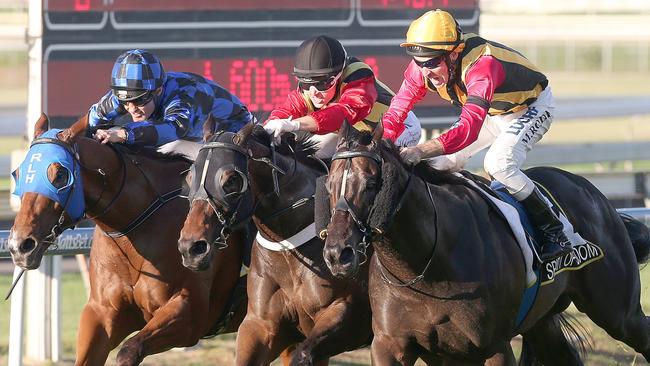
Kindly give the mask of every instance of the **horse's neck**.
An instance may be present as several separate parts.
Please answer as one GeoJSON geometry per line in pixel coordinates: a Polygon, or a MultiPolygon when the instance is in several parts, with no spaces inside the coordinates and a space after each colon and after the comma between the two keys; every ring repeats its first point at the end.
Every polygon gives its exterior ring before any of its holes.
{"type": "Polygon", "coordinates": [[[295,209],[291,209],[291,205],[302,199],[308,199],[313,196],[315,188],[315,178],[319,175],[316,171],[298,160],[282,155],[277,155],[277,164],[285,171],[284,175],[277,172],[279,195],[273,194],[274,188],[273,178],[270,166],[261,162],[253,162],[250,166],[250,173],[251,185],[255,194],[257,207],[254,218],[259,227],[260,220],[264,221],[264,230],[270,230],[275,234],[285,238],[292,235],[309,224],[313,222],[313,202],[309,202],[295,209]]]}
{"type": "MultiPolygon", "coordinates": [[[[381,240],[373,243],[375,250],[382,264],[401,279],[408,279],[419,275],[432,257],[435,249],[436,255],[433,259],[434,262],[440,259],[439,253],[443,250],[439,242],[440,220],[441,215],[440,206],[436,196],[440,188],[432,185],[430,195],[424,181],[418,177],[412,176],[408,189],[404,193],[401,206],[396,213],[386,235],[386,240],[381,240]]],[[[436,267],[436,263],[431,263],[429,270],[436,267]]]]}
{"type": "Polygon", "coordinates": [[[143,157],[134,158],[130,156],[121,156],[111,148],[97,143],[91,140],[82,139],[79,143],[80,149],[80,158],[84,167],[82,171],[87,215],[105,230],[122,230],[156,200],[158,196],[167,193],[173,186],[178,185],[172,174],[183,169],[175,164],[182,164],[182,162],[158,162],[151,158],[143,157]],[[133,163],[136,159],[139,168],[133,163]],[[165,168],[161,167],[161,163],[165,163],[165,168]],[[99,173],[99,168],[104,174],[99,173]]]}

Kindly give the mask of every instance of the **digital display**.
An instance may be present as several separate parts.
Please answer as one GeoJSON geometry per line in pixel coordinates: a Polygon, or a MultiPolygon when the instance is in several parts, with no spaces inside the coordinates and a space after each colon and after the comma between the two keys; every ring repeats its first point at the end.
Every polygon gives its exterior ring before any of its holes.
{"type": "MultiPolygon", "coordinates": [[[[444,8],[456,16],[465,31],[476,32],[478,28],[478,0],[335,0],[316,2],[300,0],[267,1],[257,0],[222,1],[204,0],[159,0],[154,3],[139,0],[44,0],[43,67],[43,111],[48,114],[54,126],[64,127],[83,114],[108,91],[111,67],[116,57],[126,49],[143,48],[157,54],[168,71],[192,72],[213,80],[239,97],[253,112],[264,113],[285,100],[287,94],[298,85],[292,74],[294,49],[305,39],[323,34],[342,40],[349,54],[363,60],[372,67],[378,78],[396,92],[400,87],[405,69],[410,59],[399,46],[405,35],[409,23],[428,9],[444,8]],[[61,94],[63,84],[66,92],[61,94]]],[[[416,113],[421,119],[455,115],[459,111],[429,92],[426,98],[416,106],[416,113]]]]}
{"type": "Polygon", "coordinates": [[[157,0],[153,1],[139,0],[115,0],[111,1],[101,0],[49,0],[45,2],[47,12],[55,11],[59,12],[72,11],[154,11],[211,10],[220,10],[224,11],[231,10],[270,10],[317,9],[339,9],[350,8],[352,0],[330,0],[318,2],[299,0],[265,1],[253,0],[222,1],[208,0],[157,0]]]}
{"type": "MultiPolygon", "coordinates": [[[[297,87],[297,81],[289,72],[293,68],[292,58],[235,59],[195,60],[163,59],[163,63],[167,71],[181,71],[195,73],[215,81],[240,98],[252,112],[270,112],[274,107],[285,100],[288,93],[297,87]]],[[[67,61],[65,62],[51,62],[48,67],[49,86],[47,92],[47,110],[49,114],[58,115],[74,116],[82,114],[108,91],[112,62],[93,62],[67,61]],[[75,73],[86,75],[82,78],[73,78],[65,74],[65,70],[75,70],[75,73]],[[60,94],[61,86],[65,84],[68,94],[60,94]],[[76,94],[78,98],[70,98],[69,93],[76,94]]],[[[402,81],[402,74],[409,60],[406,56],[360,56],[373,70],[378,78],[396,92],[402,81]]],[[[420,107],[444,105],[448,103],[430,95],[417,105],[420,107]]]]}

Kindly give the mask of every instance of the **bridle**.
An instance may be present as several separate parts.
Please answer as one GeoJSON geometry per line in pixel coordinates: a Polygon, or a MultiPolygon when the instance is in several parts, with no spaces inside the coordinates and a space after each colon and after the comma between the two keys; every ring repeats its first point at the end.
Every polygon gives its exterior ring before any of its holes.
{"type": "MultiPolygon", "coordinates": [[[[227,248],[227,240],[230,234],[249,220],[255,214],[260,204],[269,196],[273,194],[280,196],[280,186],[277,174],[287,175],[286,171],[278,166],[274,146],[270,145],[271,157],[254,157],[251,151],[245,149],[241,146],[233,143],[217,141],[207,143],[199,150],[207,150],[207,156],[203,164],[199,183],[195,192],[191,192],[189,196],[191,203],[198,200],[203,200],[208,202],[222,227],[219,236],[213,242],[219,250],[227,248]],[[238,192],[225,193],[220,185],[214,186],[223,196],[234,195],[240,196],[233,209],[228,209],[229,215],[223,213],[220,207],[228,208],[230,205],[224,200],[220,199],[206,189],[205,185],[210,164],[213,159],[213,151],[219,149],[230,150],[248,159],[266,164],[271,169],[273,185],[273,191],[265,193],[260,198],[255,200],[255,204],[249,214],[237,220],[238,213],[244,201],[243,197],[250,189],[250,177],[248,171],[244,172],[235,166],[233,170],[237,172],[243,180],[242,187],[238,192]],[[197,192],[201,192],[200,197],[196,197],[197,192]]],[[[306,204],[314,198],[313,196],[301,198],[286,207],[280,209],[260,220],[265,221],[298,208],[306,204]]],[[[294,153],[294,161],[290,177],[294,175],[297,169],[297,160],[294,153]]]]}
{"type": "Polygon", "coordinates": [[[106,207],[102,210],[100,214],[91,217],[87,217],[86,212],[93,210],[98,205],[106,190],[108,185],[105,172],[100,168],[90,168],[83,164],[80,159],[78,146],[77,144],[71,145],[58,139],[47,137],[41,137],[36,139],[31,143],[30,148],[35,145],[42,144],[54,144],[64,149],[72,158],[73,166],[71,174],[75,174],[76,165],[83,169],[97,173],[102,177],[102,189],[96,201],[92,204],[90,209],[85,208],[83,213],[79,218],[75,219],[69,216],[71,220],[66,226],[65,224],[66,209],[72,196],[72,190],[67,196],[65,201],[62,206],[62,211],[54,226],[51,228],[50,232],[42,241],[50,246],[52,244],[56,250],[55,240],[62,232],[69,228],[75,227],[77,223],[84,219],[94,219],[107,213],[122,191],[125,185],[126,177],[126,167],[122,155],[115,151],[121,158],[122,181],[119,190],[106,207]]]}
{"type": "MultiPolygon", "coordinates": [[[[343,212],[347,212],[355,223],[358,230],[362,233],[362,238],[355,249],[362,257],[360,261],[359,265],[363,265],[367,261],[368,257],[366,253],[368,248],[372,242],[373,231],[369,224],[359,218],[359,216],[353,209],[345,197],[348,176],[351,165],[352,158],[359,157],[363,157],[375,162],[380,168],[383,162],[383,160],[379,154],[367,151],[342,151],[334,154],[331,161],[345,159],[346,163],[342,179],[340,193],[335,206],[335,211],[343,212]]],[[[326,230],[323,235],[326,235],[326,230]]]]}
{"type": "MultiPolygon", "coordinates": [[[[219,189],[224,196],[235,195],[239,196],[235,208],[227,211],[231,213],[227,217],[217,206],[230,207],[227,202],[216,197],[205,186],[209,167],[213,158],[214,150],[220,149],[233,151],[247,158],[249,157],[249,152],[240,146],[233,143],[219,142],[210,142],[203,145],[199,151],[199,155],[203,150],[208,152],[201,171],[200,180],[196,191],[189,193],[190,205],[197,201],[206,201],[212,209],[222,227],[219,236],[212,242],[219,249],[223,249],[227,248],[227,240],[232,232],[248,220],[253,213],[246,217],[236,222],[238,212],[243,201],[242,197],[250,188],[248,175],[244,173],[236,167],[233,169],[239,174],[242,179],[242,188],[237,192],[225,193],[219,184],[215,188],[219,189]]],[[[276,169],[284,175],[284,171],[275,165],[271,165],[274,173],[276,169]]]]}
{"type": "MultiPolygon", "coordinates": [[[[346,159],[346,164],[341,184],[341,189],[339,197],[336,202],[335,211],[347,212],[355,223],[357,228],[362,233],[362,239],[355,249],[363,258],[358,265],[364,264],[368,259],[366,253],[367,249],[372,243],[373,237],[384,236],[383,232],[377,228],[373,228],[366,222],[361,219],[355,212],[345,197],[346,185],[352,158],[361,157],[374,161],[381,168],[384,161],[382,157],[377,153],[369,151],[339,151],[332,157],[332,161],[346,159]]],[[[409,287],[422,280],[432,263],[437,245],[438,225],[438,214],[429,185],[423,180],[422,180],[426,187],[431,202],[434,209],[434,221],[436,237],[433,250],[431,256],[420,274],[408,281],[403,281],[398,279],[394,276],[397,281],[393,281],[387,277],[385,267],[377,257],[378,265],[382,279],[389,284],[398,287],[409,287]]],[[[413,174],[413,168],[409,171],[409,176],[405,187],[400,197],[400,202],[397,207],[401,207],[411,183],[413,174]]]]}

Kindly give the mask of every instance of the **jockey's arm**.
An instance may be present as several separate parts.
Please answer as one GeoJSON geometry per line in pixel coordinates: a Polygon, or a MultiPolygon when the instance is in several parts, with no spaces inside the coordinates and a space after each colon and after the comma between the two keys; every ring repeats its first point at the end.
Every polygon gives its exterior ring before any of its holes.
{"type": "Polygon", "coordinates": [[[505,72],[499,61],[490,56],[482,56],[466,73],[467,102],[462,107],[460,117],[457,123],[450,129],[436,138],[417,146],[423,153],[421,158],[429,158],[444,154],[450,154],[461,150],[476,141],[483,123],[487,115],[495,90],[505,80],[505,72]]]}
{"type": "Polygon", "coordinates": [[[164,107],[164,115],[161,122],[155,122],[150,120],[126,123],[122,128],[126,130],[127,138],[125,142],[128,145],[153,146],[159,146],[179,139],[185,137],[191,128],[190,124],[194,117],[195,109],[187,102],[181,101],[181,98],[175,98],[168,102],[164,107]]]}
{"type": "Polygon", "coordinates": [[[309,112],[309,107],[306,102],[299,89],[295,89],[290,92],[284,102],[274,107],[274,110],[269,114],[268,120],[279,119],[297,118],[299,117],[306,116],[309,112]]]}
{"type": "Polygon", "coordinates": [[[89,126],[94,127],[110,123],[123,114],[127,113],[125,109],[121,106],[111,90],[100,99],[100,101],[90,107],[88,115],[89,122],[89,126]]]}
{"type": "Polygon", "coordinates": [[[373,75],[368,75],[356,80],[348,81],[344,87],[338,100],[314,112],[307,116],[301,117],[295,120],[300,122],[300,130],[312,132],[318,134],[325,134],[335,132],[339,130],[345,120],[346,120],[352,125],[362,120],[368,116],[373,107],[378,95],[375,83],[375,79],[373,75]]]}
{"type": "Polygon", "coordinates": [[[423,77],[417,65],[412,60],[404,73],[404,79],[398,92],[392,99],[389,108],[383,116],[382,121],[384,132],[383,137],[394,141],[402,134],[405,129],[404,121],[406,120],[408,114],[413,108],[416,103],[423,99],[427,92],[423,77]]]}

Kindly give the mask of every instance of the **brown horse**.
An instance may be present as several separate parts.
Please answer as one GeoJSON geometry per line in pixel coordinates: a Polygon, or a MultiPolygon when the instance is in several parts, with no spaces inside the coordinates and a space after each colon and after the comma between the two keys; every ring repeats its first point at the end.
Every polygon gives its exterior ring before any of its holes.
{"type": "Polygon", "coordinates": [[[526,173],[549,190],[565,210],[576,231],[587,240],[600,246],[605,256],[578,271],[567,271],[557,274],[554,281],[540,288],[536,302],[520,327],[515,322],[525,286],[525,271],[520,250],[506,222],[478,192],[457,176],[420,165],[413,172],[402,162],[394,145],[381,140],[382,128],[378,127],[374,136],[359,134],[347,126],[342,131],[327,184],[333,211],[323,254],[331,270],[339,276],[348,276],[355,271],[359,244],[372,241],[375,251],[371,261],[369,288],[373,318],[372,360],[374,365],[412,365],[418,357],[432,363],[441,362],[441,358],[469,364],[513,365],[514,359],[509,340],[518,333],[523,334],[525,349],[522,359],[526,365],[538,360],[547,365],[581,365],[580,357],[561,329],[561,312],[572,302],[613,337],[626,343],[650,361],[650,320],[641,309],[638,264],[647,261],[650,250],[650,231],[644,225],[629,219],[622,220],[603,195],[585,179],[558,169],[536,167],[526,173]]]}
{"type": "MultiPolygon", "coordinates": [[[[190,162],[183,158],[142,151],[137,154],[80,136],[87,130],[87,115],[70,128],[45,139],[37,139],[30,150],[43,146],[69,160],[68,167],[57,162],[43,168],[44,183],[60,190],[80,191],[78,197],[71,193],[61,202],[35,192],[23,192],[21,206],[10,233],[9,246],[15,264],[26,269],[38,268],[44,252],[64,228],[73,226],[79,215],[71,213],[74,206],[85,204],[85,214],[97,224],[90,256],[90,275],[91,295],[81,315],[77,345],[77,365],[103,365],[110,351],[132,332],[139,331],[124,343],[117,356],[117,365],[137,365],[148,355],[165,351],[173,347],[192,346],[203,336],[209,335],[227,309],[227,304],[239,277],[242,255],[236,234],[229,239],[232,244],[212,259],[211,272],[196,273],[182,266],[176,243],[188,206],[187,201],[178,197],[183,179],[181,173],[189,168],[190,162]],[[72,202],[77,198],[83,202],[72,202]]],[[[35,126],[36,138],[47,130],[47,117],[43,114],[35,126]]],[[[29,165],[27,169],[19,169],[16,180],[22,183],[37,167],[29,165]]],[[[222,333],[234,331],[243,317],[245,305],[238,315],[222,333]]]]}
{"type": "MultiPolygon", "coordinates": [[[[215,240],[222,241],[229,231],[251,217],[263,237],[276,242],[292,237],[314,223],[314,205],[313,198],[316,179],[326,173],[326,167],[310,156],[314,152],[305,137],[293,142],[293,134],[288,134],[276,151],[263,128],[250,124],[237,134],[229,133],[209,134],[194,165],[190,193],[191,208],[179,241],[179,250],[192,268],[204,267],[204,258],[219,247],[214,245],[215,240]]],[[[334,278],[327,269],[322,256],[323,242],[311,232],[305,243],[297,247],[276,251],[262,247],[257,240],[253,244],[251,264],[248,279],[248,312],[238,331],[236,365],[267,365],[275,358],[280,350],[297,341],[291,365],[310,365],[321,360],[324,365],[330,356],[360,347],[371,340],[370,312],[365,281],[348,282],[334,278]]]]}

